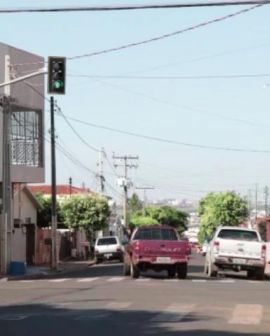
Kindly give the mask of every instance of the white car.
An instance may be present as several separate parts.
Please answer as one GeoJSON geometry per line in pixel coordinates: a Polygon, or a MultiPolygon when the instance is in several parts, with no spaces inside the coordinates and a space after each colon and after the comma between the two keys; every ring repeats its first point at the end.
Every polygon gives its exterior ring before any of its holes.
{"type": "Polygon", "coordinates": [[[123,247],[118,237],[116,236],[106,236],[108,237],[103,237],[97,238],[95,245],[94,251],[95,257],[97,263],[106,260],[119,260],[121,263],[123,260],[123,247]]]}

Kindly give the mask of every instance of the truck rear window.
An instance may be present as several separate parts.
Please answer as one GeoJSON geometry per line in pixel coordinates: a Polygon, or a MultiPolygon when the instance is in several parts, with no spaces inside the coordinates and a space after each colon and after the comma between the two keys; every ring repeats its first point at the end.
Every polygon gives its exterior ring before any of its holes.
{"type": "Polygon", "coordinates": [[[240,240],[255,241],[259,241],[257,233],[253,231],[240,230],[236,230],[224,229],[225,230],[221,230],[218,235],[218,238],[227,239],[240,240]]]}
{"type": "Polygon", "coordinates": [[[115,238],[111,237],[112,238],[102,238],[98,239],[97,244],[98,245],[112,245],[117,244],[117,242],[115,238]]]}
{"type": "Polygon", "coordinates": [[[153,229],[139,229],[136,233],[133,239],[136,240],[174,240],[174,241],[178,240],[178,238],[174,230],[166,229],[160,229],[157,228],[153,229]]]}

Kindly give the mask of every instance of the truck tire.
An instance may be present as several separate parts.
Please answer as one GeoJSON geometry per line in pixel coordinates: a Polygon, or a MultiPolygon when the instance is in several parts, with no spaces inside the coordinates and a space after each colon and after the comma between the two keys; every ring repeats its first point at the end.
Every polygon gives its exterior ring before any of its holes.
{"type": "Polygon", "coordinates": [[[187,275],[187,263],[181,263],[183,264],[179,264],[177,267],[177,275],[178,279],[186,279],[187,275]]]}
{"type": "Polygon", "coordinates": [[[138,267],[139,266],[134,265],[131,261],[130,268],[130,272],[131,278],[136,279],[137,277],[138,279],[140,275],[140,271],[138,267]]]}
{"type": "Polygon", "coordinates": [[[126,262],[124,262],[123,267],[123,275],[125,276],[129,276],[131,272],[130,268],[130,264],[129,266],[126,262]]]}
{"type": "Polygon", "coordinates": [[[264,280],[265,275],[264,274],[264,269],[259,269],[255,272],[255,276],[257,280],[264,280]]]}
{"type": "Polygon", "coordinates": [[[209,260],[207,266],[207,273],[208,277],[217,277],[218,273],[216,266],[209,260]]]}
{"type": "Polygon", "coordinates": [[[172,268],[171,268],[167,270],[168,274],[168,278],[174,278],[176,274],[176,271],[174,267],[172,268]]]}

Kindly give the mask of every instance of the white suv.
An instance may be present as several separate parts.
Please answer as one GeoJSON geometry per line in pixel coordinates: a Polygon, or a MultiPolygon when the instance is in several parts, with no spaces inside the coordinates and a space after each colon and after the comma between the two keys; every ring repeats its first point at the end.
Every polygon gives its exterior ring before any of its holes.
{"type": "Polygon", "coordinates": [[[109,236],[107,237],[101,237],[96,239],[94,254],[95,252],[95,258],[97,263],[106,260],[119,260],[121,263],[123,260],[123,247],[120,242],[119,238],[116,236],[109,236]]]}

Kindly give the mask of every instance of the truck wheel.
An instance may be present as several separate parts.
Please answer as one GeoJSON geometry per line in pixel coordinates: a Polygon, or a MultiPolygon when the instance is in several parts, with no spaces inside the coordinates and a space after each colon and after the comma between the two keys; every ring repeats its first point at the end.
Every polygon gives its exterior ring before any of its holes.
{"type": "Polygon", "coordinates": [[[139,278],[140,274],[140,270],[139,270],[138,266],[134,265],[131,261],[130,270],[130,272],[131,278],[136,279],[134,278],[139,278]]]}
{"type": "Polygon", "coordinates": [[[177,275],[178,279],[186,279],[187,275],[187,263],[182,263],[184,264],[179,264],[177,267],[177,275]]]}
{"type": "Polygon", "coordinates": [[[255,276],[255,271],[253,270],[248,270],[247,273],[247,277],[250,278],[254,278],[255,276]]]}
{"type": "Polygon", "coordinates": [[[264,280],[264,269],[260,269],[255,272],[255,276],[257,280],[264,280]]]}
{"type": "Polygon", "coordinates": [[[209,260],[207,267],[207,273],[208,277],[217,277],[218,273],[218,272],[215,265],[209,260]]]}
{"type": "Polygon", "coordinates": [[[129,276],[131,272],[130,268],[130,264],[129,266],[128,264],[124,262],[123,267],[123,275],[125,276],[129,276]]]}
{"type": "Polygon", "coordinates": [[[168,271],[168,278],[174,278],[176,273],[176,272],[175,268],[170,268],[172,269],[168,269],[167,273],[168,271]]]}

